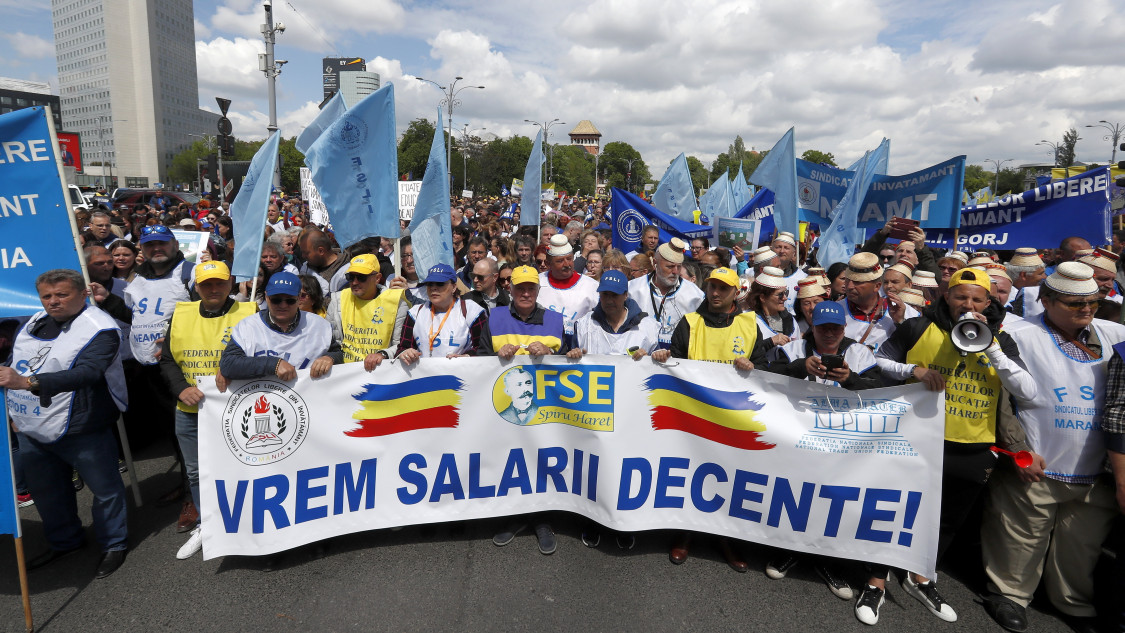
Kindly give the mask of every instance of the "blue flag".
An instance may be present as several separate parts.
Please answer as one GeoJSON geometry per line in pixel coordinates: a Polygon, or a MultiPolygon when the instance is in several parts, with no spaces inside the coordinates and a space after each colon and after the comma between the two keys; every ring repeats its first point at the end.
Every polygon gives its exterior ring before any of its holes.
{"type": "Polygon", "coordinates": [[[741,160],[740,166],[731,183],[733,205],[736,213],[744,207],[752,197],[750,192],[749,185],[745,177],[741,160]]]}
{"type": "Polygon", "coordinates": [[[397,151],[393,84],[388,84],[346,111],[322,133],[309,149],[306,159],[313,180],[327,209],[339,244],[345,248],[367,237],[376,236],[398,238],[401,234],[398,215],[397,151]]]}
{"type": "Polygon", "coordinates": [[[845,193],[834,211],[834,218],[828,229],[821,235],[817,261],[826,269],[836,262],[847,262],[854,252],[857,224],[861,206],[871,182],[875,176],[874,169],[876,162],[871,160],[872,152],[867,152],[861,160],[845,193]]]}
{"type": "Polygon", "coordinates": [[[7,144],[10,153],[0,168],[0,215],[4,222],[0,237],[0,268],[3,272],[0,282],[0,316],[28,316],[43,309],[36,290],[35,281],[39,274],[55,268],[82,269],[74,237],[76,230],[61,169],[58,164],[49,120],[45,107],[31,107],[0,115],[0,142],[7,144]]]}
{"type": "Polygon", "coordinates": [[[297,137],[295,141],[295,146],[302,154],[306,154],[316,140],[341,116],[346,112],[347,108],[342,95],[342,91],[337,91],[315,118],[297,137]]]}
{"type": "Polygon", "coordinates": [[[694,193],[694,188],[685,155],[681,153],[672,162],[662,177],[652,197],[652,204],[661,211],[669,215],[689,222],[693,220],[695,210],[699,208],[694,193]]]}
{"type": "Polygon", "coordinates": [[[15,485],[13,465],[11,453],[11,433],[6,415],[6,404],[4,394],[4,390],[0,389],[0,423],[5,428],[4,438],[0,447],[0,534],[10,534],[20,538],[21,533],[15,485]]]}
{"type": "Polygon", "coordinates": [[[734,204],[734,193],[729,179],[724,175],[716,180],[700,199],[699,206],[702,214],[712,219],[716,217],[732,217],[739,210],[734,204]]]}
{"type": "Polygon", "coordinates": [[[534,141],[533,147],[525,169],[521,193],[521,213],[520,222],[521,226],[539,226],[542,207],[541,197],[542,179],[541,171],[544,160],[542,149],[542,129],[540,129],[534,141]]]}
{"type": "Polygon", "coordinates": [[[711,237],[714,229],[709,226],[699,225],[667,215],[637,196],[617,188],[612,188],[610,208],[613,220],[612,227],[612,241],[613,247],[627,253],[638,249],[642,232],[645,225],[654,224],[660,228],[661,241],[665,242],[674,237],[679,237],[688,242],[697,237],[711,237]]]}
{"type": "Polygon", "coordinates": [[[764,158],[750,178],[751,183],[771,189],[775,193],[774,217],[777,230],[789,232],[795,235],[799,234],[798,220],[796,162],[794,140],[794,128],[790,128],[764,158]]]}
{"type": "Polygon", "coordinates": [[[230,215],[234,225],[235,249],[231,271],[238,281],[254,279],[258,274],[264,232],[274,175],[277,165],[280,131],[275,131],[258,150],[252,160],[239,192],[230,207],[230,215]]]}
{"type": "Polygon", "coordinates": [[[410,227],[416,268],[422,278],[432,266],[440,263],[454,266],[449,181],[447,171],[445,140],[442,114],[439,108],[432,144],[410,227]]]}

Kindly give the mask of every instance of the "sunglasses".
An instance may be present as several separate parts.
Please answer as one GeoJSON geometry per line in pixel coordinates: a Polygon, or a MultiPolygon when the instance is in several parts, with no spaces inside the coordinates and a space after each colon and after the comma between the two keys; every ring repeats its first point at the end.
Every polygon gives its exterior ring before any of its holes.
{"type": "Polygon", "coordinates": [[[1088,307],[1092,310],[1096,310],[1100,304],[1100,300],[1079,301],[1073,302],[1069,302],[1057,300],[1057,303],[1063,306],[1069,311],[1078,312],[1088,307]]]}
{"type": "Polygon", "coordinates": [[[157,225],[147,226],[143,228],[141,232],[142,236],[155,235],[153,234],[162,235],[166,235],[170,234],[170,230],[163,225],[157,225]]]}
{"type": "Polygon", "coordinates": [[[472,279],[480,281],[482,281],[492,275],[485,275],[475,274],[475,273],[471,275],[472,279]]]}
{"type": "Polygon", "coordinates": [[[269,297],[270,303],[274,305],[279,305],[283,304],[288,305],[293,305],[297,303],[297,298],[291,296],[285,295],[277,295],[269,297]]]}
{"type": "Polygon", "coordinates": [[[365,283],[370,276],[369,274],[349,273],[344,277],[350,282],[355,281],[361,283],[365,283]]]}

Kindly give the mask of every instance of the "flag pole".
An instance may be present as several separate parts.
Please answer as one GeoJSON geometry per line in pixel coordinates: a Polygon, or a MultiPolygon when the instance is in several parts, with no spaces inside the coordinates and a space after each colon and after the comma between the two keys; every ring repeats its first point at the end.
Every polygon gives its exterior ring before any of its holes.
{"type": "Polygon", "coordinates": [[[14,541],[17,563],[25,621],[25,628],[27,633],[31,633],[34,629],[33,617],[31,610],[27,571],[26,563],[22,540],[22,536],[15,536],[14,541]]]}
{"type": "Polygon", "coordinates": [[[959,228],[954,229],[953,239],[951,251],[958,251],[959,228]]]}

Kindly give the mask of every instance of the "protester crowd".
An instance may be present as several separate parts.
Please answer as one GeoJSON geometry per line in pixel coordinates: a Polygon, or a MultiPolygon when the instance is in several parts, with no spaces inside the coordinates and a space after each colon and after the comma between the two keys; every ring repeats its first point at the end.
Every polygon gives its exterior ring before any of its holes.
{"type": "MultiPolygon", "coordinates": [[[[316,379],[338,363],[362,363],[368,372],[393,359],[409,364],[434,357],[621,354],[661,363],[677,357],[728,364],[743,372],[765,371],[858,391],[910,381],[945,393],[945,433],[938,563],[959,534],[979,538],[987,582],[982,603],[998,624],[1011,631],[1027,630],[1026,610],[1042,580],[1046,599],[1076,630],[1125,629],[1125,612],[1096,614],[1094,571],[1111,528],[1125,507],[1125,331],[1118,260],[1125,234],[1098,248],[1077,237],[1064,239],[1057,250],[946,252],[927,247],[921,228],[901,240],[890,239],[890,222],[847,261],[818,267],[812,239],[781,232],[757,249],[725,248],[703,239],[662,241],[656,226],[646,227],[636,251],[614,250],[605,201],[573,198],[547,204],[539,226],[521,226],[515,198],[455,199],[450,207],[455,263],[417,271],[410,237],[337,245],[331,231],[310,222],[308,205],[298,198],[277,198],[269,208],[257,281],[235,283],[230,274],[235,238],[227,204],[172,205],[159,194],[147,205],[77,215],[91,285],[76,271],[51,270],[37,280],[44,311],[23,322],[0,322],[0,342],[10,361],[0,371],[18,441],[16,461],[20,505],[37,507],[51,549],[31,559],[29,569],[41,567],[85,547],[74,491],[85,484],[93,494],[94,531],[103,554],[95,576],[107,577],[124,563],[129,543],[116,427],[118,402],[129,396],[124,416],[130,435],[173,438],[184,482],[163,499],[183,506],[177,528],[189,536],[175,557],[188,560],[200,550],[198,426],[199,376],[214,375],[221,390],[231,380],[271,376],[290,381],[304,368],[316,379]],[[992,344],[966,355],[955,344],[954,332],[965,318],[987,325],[992,344]],[[208,232],[208,246],[194,264],[187,262],[171,229],[208,232]],[[991,447],[1030,454],[1026,468],[991,447]],[[1064,412],[1097,409],[1085,422],[1064,412]]],[[[773,550],[764,573],[781,580],[799,563],[811,564],[833,595],[850,602],[859,621],[875,625],[889,590],[889,567],[773,550]]],[[[900,569],[902,589],[943,621],[958,619],[933,578],[900,569]]],[[[542,554],[557,550],[551,515],[520,517],[493,537],[503,547],[532,525],[542,554]]],[[[738,542],[723,538],[714,541],[734,571],[749,570],[738,542]]],[[[671,539],[669,559],[679,565],[689,558],[694,535],[680,532],[671,539]]],[[[504,417],[526,424],[534,403],[515,399],[504,417]]],[[[603,530],[586,522],[581,541],[597,548],[603,530]]],[[[1117,556],[1116,594],[1125,589],[1125,556],[1117,556]]],[[[638,535],[615,534],[616,546],[631,550],[638,535]]]]}

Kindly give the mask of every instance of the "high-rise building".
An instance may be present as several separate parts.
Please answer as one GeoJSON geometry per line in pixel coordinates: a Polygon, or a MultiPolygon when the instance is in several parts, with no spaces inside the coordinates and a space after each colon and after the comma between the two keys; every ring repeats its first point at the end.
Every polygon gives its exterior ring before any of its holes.
{"type": "Polygon", "coordinates": [[[192,0],[52,0],[52,10],[61,103],[63,128],[81,134],[83,153],[88,161],[107,164],[117,185],[143,187],[164,181],[174,156],[197,140],[191,136],[212,133],[217,116],[199,109],[193,10],[192,0]]]}
{"type": "Polygon", "coordinates": [[[58,96],[51,93],[49,84],[40,82],[18,79],[0,77],[0,114],[4,114],[21,109],[34,106],[51,106],[56,132],[61,130],[60,100],[58,96]]]}
{"type": "Polygon", "coordinates": [[[342,93],[345,105],[349,108],[353,107],[367,95],[377,91],[380,86],[380,77],[378,73],[365,71],[345,72],[339,73],[339,91],[342,93]]]}

